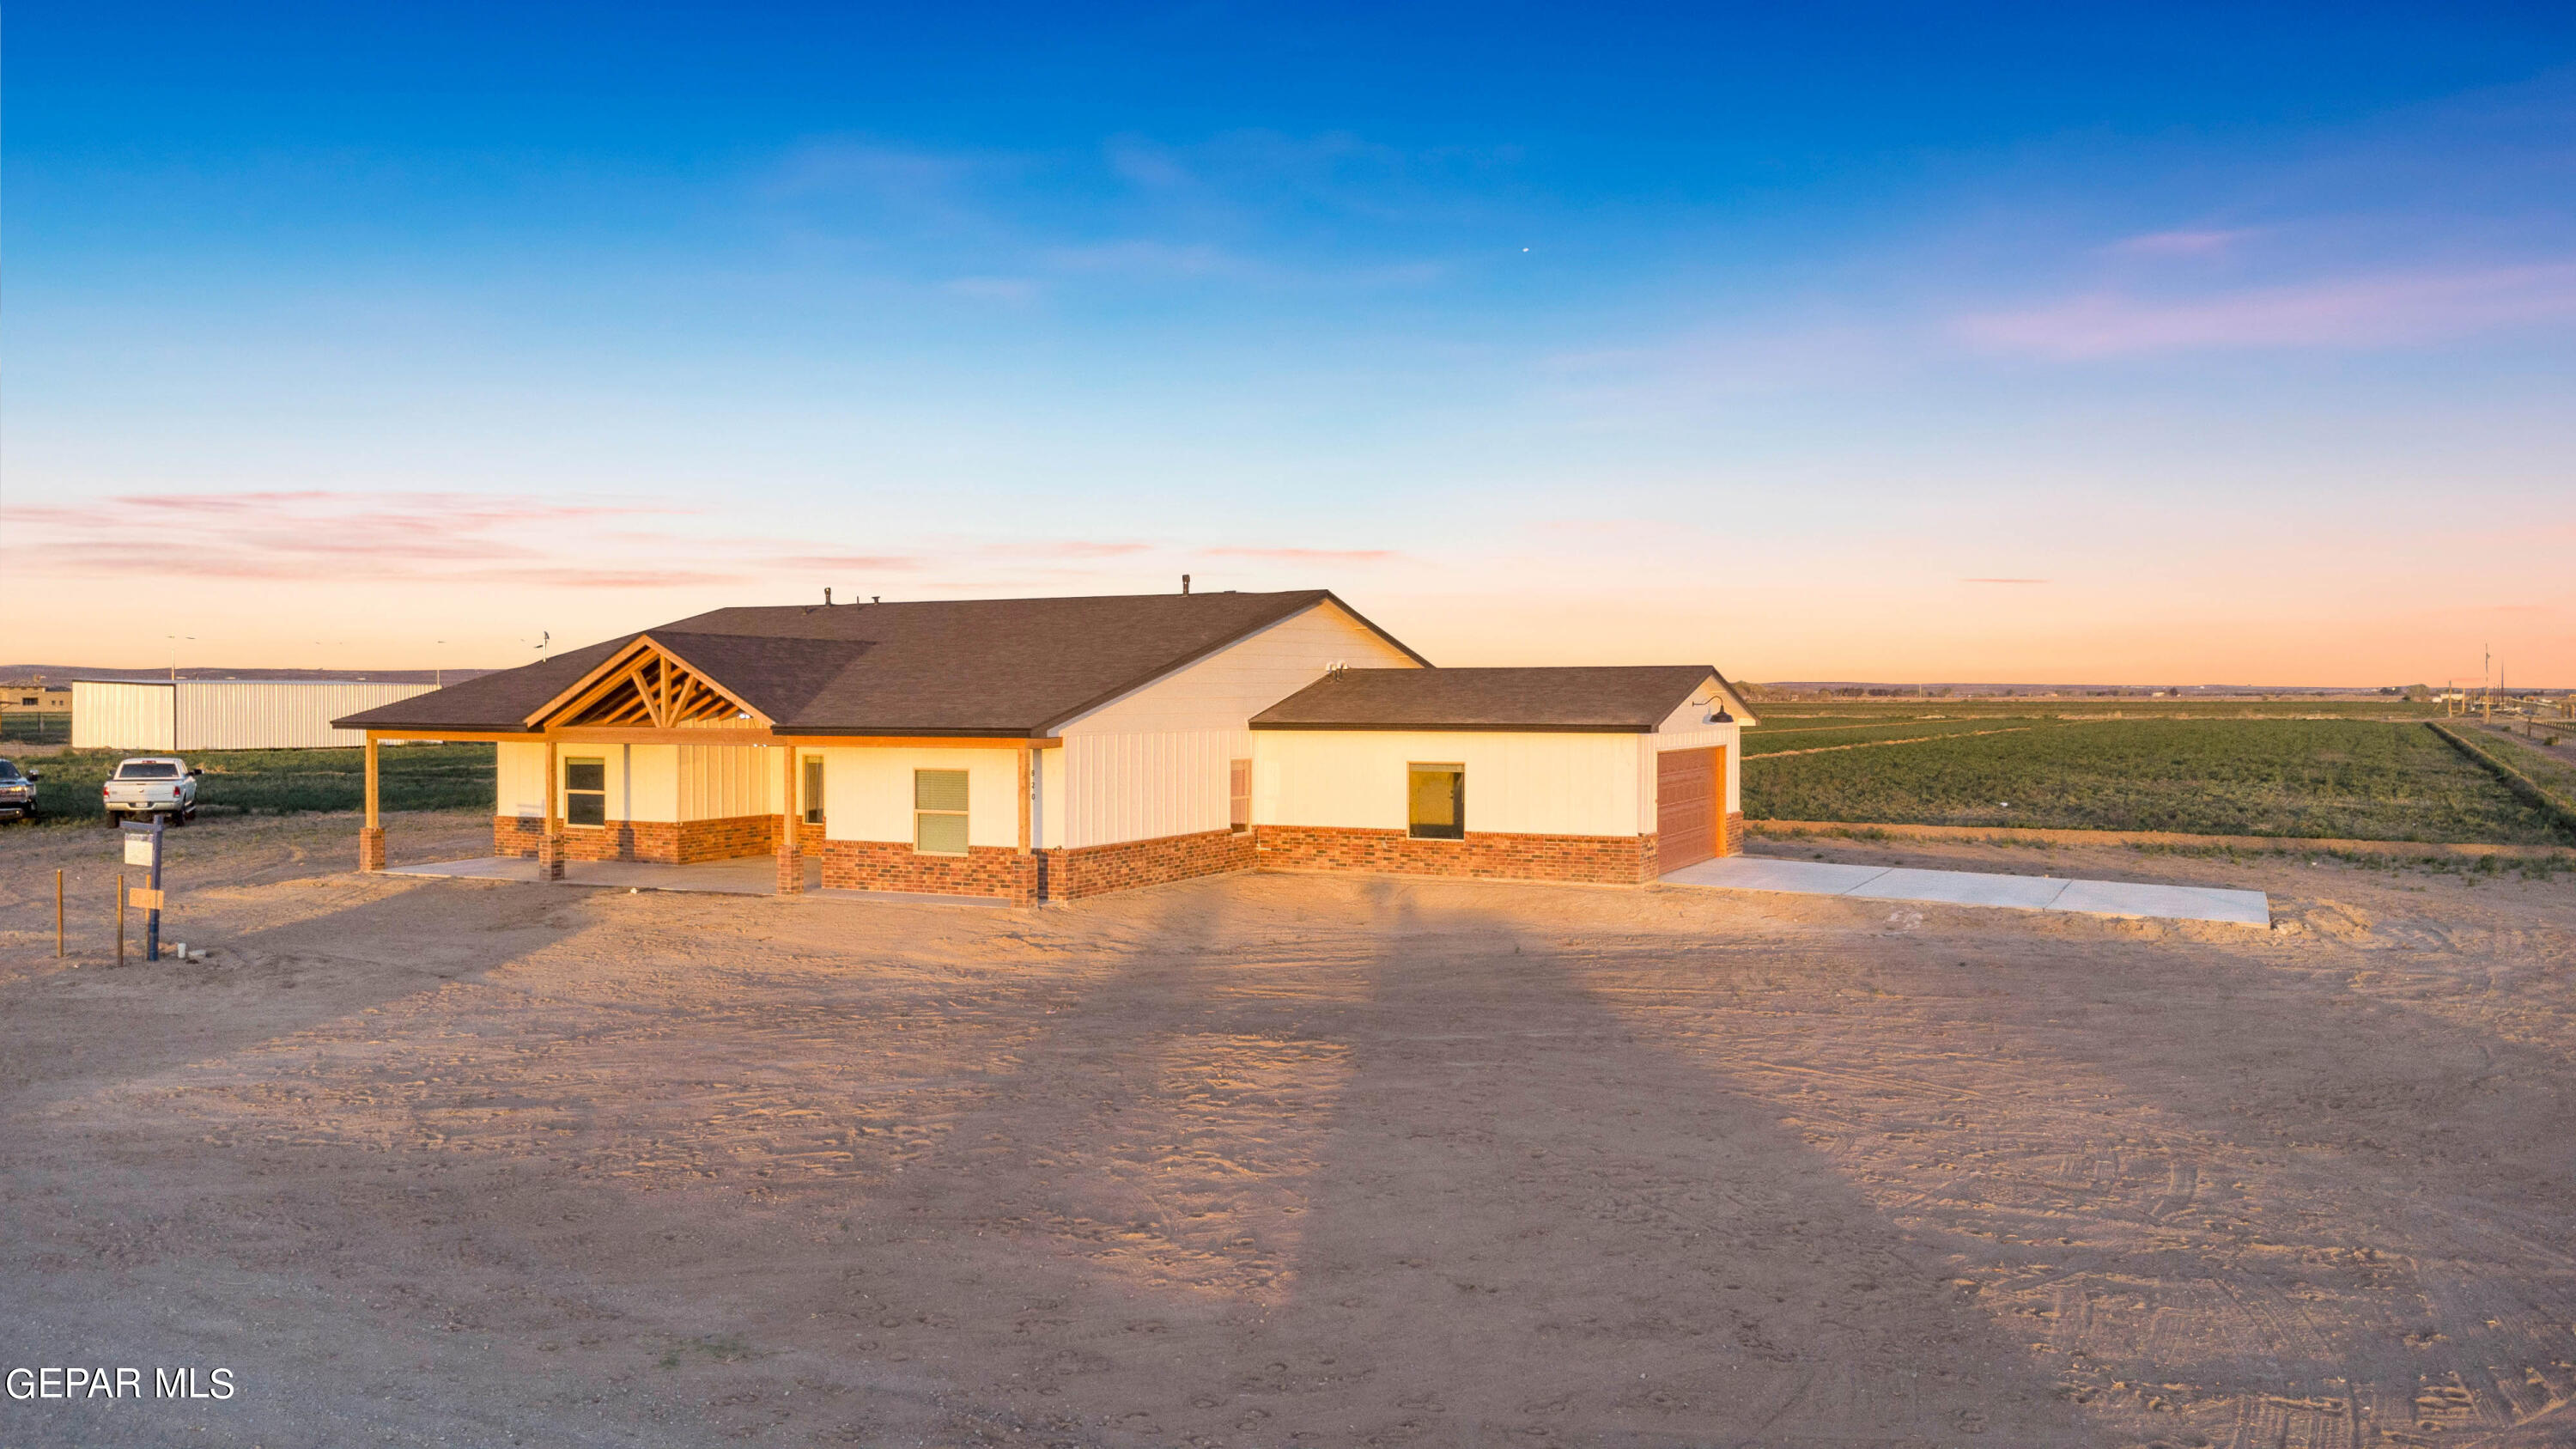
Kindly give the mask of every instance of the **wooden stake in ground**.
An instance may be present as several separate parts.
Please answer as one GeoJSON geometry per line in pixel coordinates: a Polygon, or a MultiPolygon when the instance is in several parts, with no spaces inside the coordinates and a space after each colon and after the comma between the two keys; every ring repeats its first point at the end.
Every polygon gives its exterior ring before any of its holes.
{"type": "Polygon", "coordinates": [[[124,875],[120,872],[116,881],[116,923],[117,963],[121,968],[125,963],[125,920],[126,908],[124,875]]]}
{"type": "Polygon", "coordinates": [[[56,896],[57,958],[62,957],[65,953],[64,870],[57,869],[56,896]]]}

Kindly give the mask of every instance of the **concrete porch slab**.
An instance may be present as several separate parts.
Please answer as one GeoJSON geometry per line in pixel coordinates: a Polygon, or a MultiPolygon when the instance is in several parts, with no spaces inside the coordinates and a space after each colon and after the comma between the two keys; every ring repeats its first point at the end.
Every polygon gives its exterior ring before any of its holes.
{"type": "Polygon", "coordinates": [[[2067,879],[1918,869],[1891,869],[1844,894],[1872,899],[2036,909],[2051,907],[2067,887],[2067,879]]]}
{"type": "Polygon", "coordinates": [[[1900,868],[1885,868],[1735,855],[1700,863],[1661,877],[1665,885],[1840,896],[1862,899],[1984,906],[2269,926],[2268,896],[2255,891],[1900,868]]]}
{"type": "Polygon", "coordinates": [[[1687,867],[1661,877],[1668,884],[1710,885],[1728,888],[1816,894],[1842,894],[1888,873],[1887,867],[1787,860],[1748,856],[1721,857],[1687,867]]]}
{"type": "Polygon", "coordinates": [[[2268,927],[2270,920],[2268,898],[2263,892],[2218,888],[2073,880],[2053,905],[2054,909],[2124,916],[2221,921],[2268,927]]]}
{"type": "MultiPolygon", "coordinates": [[[[635,862],[567,862],[561,884],[594,888],[677,891],[747,895],[776,894],[775,858],[765,855],[683,865],[652,864],[635,862]]],[[[539,883],[537,864],[532,858],[488,857],[391,868],[387,873],[539,883]]],[[[810,858],[805,861],[808,892],[819,887],[820,861],[810,858]]]]}

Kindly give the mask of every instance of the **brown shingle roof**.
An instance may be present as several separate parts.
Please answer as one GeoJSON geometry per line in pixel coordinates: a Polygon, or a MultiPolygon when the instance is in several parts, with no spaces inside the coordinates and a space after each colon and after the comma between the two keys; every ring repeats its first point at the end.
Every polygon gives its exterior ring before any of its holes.
{"type": "MultiPolygon", "coordinates": [[[[1035,735],[1275,622],[1327,601],[1412,655],[1326,590],[723,608],[643,632],[796,734],[1035,735]]],[[[634,639],[632,634],[517,669],[502,671],[334,722],[338,727],[518,732],[526,718],[634,639]]]]}
{"type": "Polygon", "coordinates": [[[1492,730],[1547,732],[1650,732],[1706,682],[1720,677],[1710,665],[1399,669],[1350,669],[1324,678],[1251,718],[1255,729],[1492,730]]]}
{"type": "Polygon", "coordinates": [[[479,732],[519,731],[523,717],[570,687],[638,636],[632,634],[555,655],[536,664],[484,674],[442,689],[333,721],[334,728],[424,727],[479,732]]]}

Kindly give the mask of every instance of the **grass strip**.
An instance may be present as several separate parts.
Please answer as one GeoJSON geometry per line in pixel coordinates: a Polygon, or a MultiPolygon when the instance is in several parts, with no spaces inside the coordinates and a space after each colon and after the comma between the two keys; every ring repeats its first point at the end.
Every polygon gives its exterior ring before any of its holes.
{"type": "MultiPolygon", "coordinates": [[[[186,752],[187,763],[205,770],[198,793],[200,816],[273,815],[358,810],[364,801],[364,761],[361,747],[186,752]]],[[[496,783],[495,750],[489,743],[386,746],[381,753],[380,800],[386,811],[491,811],[496,783]]],[[[47,821],[68,824],[104,822],[100,787],[119,761],[131,755],[156,752],[83,749],[21,759],[21,765],[41,772],[39,799],[47,821]]]]}
{"type": "Polygon", "coordinates": [[[1748,837],[1786,840],[1833,838],[1888,843],[1916,841],[2038,848],[2118,845],[2175,852],[2236,851],[2242,853],[2331,853],[2399,856],[2420,855],[2472,860],[2492,856],[2508,859],[2560,859],[2576,867],[2576,848],[2551,844],[2471,842],[2426,842],[2409,840],[2233,834],[2140,830],[2029,828],[1801,820],[1749,819],[1744,823],[1748,837]]]}
{"type": "Polygon", "coordinates": [[[2160,832],[2033,830],[2004,830],[1830,822],[1747,821],[1746,837],[1773,841],[1840,840],[1882,845],[1925,844],[1967,844],[2046,851],[2075,846],[2117,846],[2143,854],[2236,861],[2283,859],[2333,862],[2372,869],[2416,868],[2443,873],[2489,877],[2517,871],[2524,879],[2545,881],[2576,870],[2576,850],[2563,847],[2250,837],[2189,837],[2160,832]]]}
{"type": "Polygon", "coordinates": [[[2488,742],[2454,730],[2441,722],[2425,721],[2427,726],[2461,752],[2487,769],[2511,792],[2553,820],[2572,835],[2576,835],[2576,803],[2559,797],[2491,748],[2488,742]]]}

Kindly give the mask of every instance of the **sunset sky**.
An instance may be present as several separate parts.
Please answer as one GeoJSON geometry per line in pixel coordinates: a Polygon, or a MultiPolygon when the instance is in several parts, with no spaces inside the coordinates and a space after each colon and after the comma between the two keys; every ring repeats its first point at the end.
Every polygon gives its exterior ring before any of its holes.
{"type": "Polygon", "coordinates": [[[1328,586],[1442,664],[1707,660],[1740,677],[2386,684],[2474,675],[2489,643],[2513,683],[2576,683],[2576,7],[2093,7],[1265,6],[1151,7],[53,6],[10,13],[0,131],[8,294],[0,326],[0,621],[9,660],[121,666],[182,663],[363,668],[500,665],[721,604],[1018,594],[1328,586]]]}

